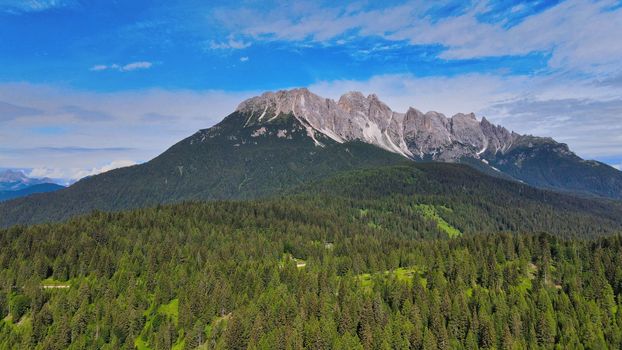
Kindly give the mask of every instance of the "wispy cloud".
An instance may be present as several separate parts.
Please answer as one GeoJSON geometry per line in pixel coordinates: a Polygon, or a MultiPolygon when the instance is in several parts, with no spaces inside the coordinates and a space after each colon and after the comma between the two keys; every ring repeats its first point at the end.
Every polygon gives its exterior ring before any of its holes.
{"type": "Polygon", "coordinates": [[[139,62],[135,62],[127,64],[120,68],[121,71],[131,71],[143,69],[148,69],[152,67],[153,63],[146,61],[141,61],[139,62]]]}
{"type": "Polygon", "coordinates": [[[71,169],[54,168],[40,167],[31,169],[26,176],[36,178],[48,178],[62,180],[66,181],[66,183],[71,183],[88,176],[91,176],[110,171],[119,168],[131,166],[138,164],[134,161],[128,160],[115,160],[100,167],[96,167],[88,169],[71,168],[71,169]]]}
{"type": "Polygon", "coordinates": [[[4,11],[4,12],[12,14],[17,14],[31,12],[38,12],[47,10],[55,8],[60,8],[64,7],[73,6],[76,2],[73,0],[2,0],[0,3],[0,12],[4,11]]]}
{"type": "Polygon", "coordinates": [[[242,40],[237,40],[231,37],[225,41],[220,41],[212,40],[208,42],[207,48],[213,50],[238,50],[247,48],[251,46],[250,42],[242,40]]]}
{"type": "Polygon", "coordinates": [[[248,56],[242,56],[244,57],[240,57],[240,62],[246,62],[250,59],[249,58],[248,56]]]}
{"type": "Polygon", "coordinates": [[[96,72],[110,70],[122,72],[128,72],[138,70],[148,69],[153,66],[153,62],[143,61],[137,61],[139,62],[134,62],[123,65],[114,64],[108,65],[96,65],[91,67],[90,70],[96,72]]]}
{"type": "Polygon", "coordinates": [[[348,37],[381,37],[392,40],[407,41],[412,45],[440,45],[445,48],[439,57],[443,59],[464,59],[495,56],[526,55],[535,52],[545,52],[551,54],[550,65],[553,69],[578,70],[589,72],[609,72],[619,70],[619,59],[622,55],[622,42],[615,37],[622,29],[622,7],[612,9],[613,1],[570,0],[536,13],[519,8],[510,11],[525,13],[515,18],[510,27],[504,20],[483,21],[481,17],[491,17],[489,4],[481,1],[457,14],[452,13],[445,16],[430,16],[431,5],[423,2],[410,2],[398,5],[369,9],[344,6],[328,7],[306,2],[264,10],[220,8],[214,12],[214,18],[231,31],[233,36],[250,37],[257,41],[275,40],[334,44],[348,37]]]}
{"type": "Polygon", "coordinates": [[[110,69],[118,69],[119,67],[118,65],[114,64],[109,66],[107,65],[96,65],[90,68],[91,71],[102,71],[110,69]]]}
{"type": "Polygon", "coordinates": [[[486,110],[506,125],[521,129],[528,134],[554,136],[559,141],[567,143],[581,154],[595,157],[622,156],[622,126],[619,119],[622,114],[622,99],[599,100],[588,98],[547,99],[525,98],[490,105],[486,110]]]}
{"type": "Polygon", "coordinates": [[[76,118],[86,121],[101,121],[110,120],[114,118],[112,115],[99,111],[86,109],[78,106],[72,105],[67,105],[69,106],[64,106],[59,109],[60,112],[70,114],[76,118]]]}
{"type": "Polygon", "coordinates": [[[5,121],[11,120],[17,118],[27,116],[37,115],[42,113],[42,111],[38,109],[16,105],[9,103],[0,101],[0,122],[5,121]]]}
{"type": "Polygon", "coordinates": [[[424,22],[411,28],[402,29],[387,37],[399,39],[408,39],[413,44],[440,43],[448,48],[440,57],[447,59],[459,59],[490,56],[522,55],[534,52],[548,52],[552,55],[549,63],[552,68],[568,70],[576,69],[587,72],[608,72],[619,69],[619,59],[622,55],[622,43],[614,39],[616,34],[622,30],[622,9],[609,11],[608,7],[612,3],[607,1],[597,2],[582,0],[569,0],[547,10],[526,18],[518,24],[506,30],[501,23],[483,23],[477,20],[478,10],[476,9],[462,16],[446,18],[435,23],[424,22]]]}
{"type": "Polygon", "coordinates": [[[34,151],[47,151],[61,153],[93,153],[114,152],[125,152],[132,151],[134,148],[122,147],[95,148],[79,147],[73,146],[66,147],[40,147],[31,150],[34,151]]]}

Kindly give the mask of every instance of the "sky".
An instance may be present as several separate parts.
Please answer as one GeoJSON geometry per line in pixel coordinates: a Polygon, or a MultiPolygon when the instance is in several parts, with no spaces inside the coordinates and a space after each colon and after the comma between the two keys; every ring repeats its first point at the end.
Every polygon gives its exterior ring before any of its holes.
{"type": "Polygon", "coordinates": [[[336,98],[351,89],[376,94],[394,110],[405,111],[411,106],[424,111],[435,110],[450,116],[459,112],[474,112],[519,133],[549,136],[567,144],[581,157],[598,160],[622,168],[622,1],[427,1],[313,1],[83,0],[0,0],[0,168],[21,168],[29,175],[70,181],[118,167],[147,161],[197,130],[212,126],[234,110],[240,101],[268,90],[305,87],[322,96],[336,98]]]}

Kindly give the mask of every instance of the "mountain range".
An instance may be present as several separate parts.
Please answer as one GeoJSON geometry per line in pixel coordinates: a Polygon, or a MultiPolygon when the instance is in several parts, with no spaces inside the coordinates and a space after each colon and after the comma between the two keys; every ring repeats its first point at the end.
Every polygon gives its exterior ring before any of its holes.
{"type": "MultiPolygon", "coordinates": [[[[489,176],[500,178],[506,183],[518,182],[523,187],[529,186],[587,196],[622,200],[622,172],[602,163],[582,159],[569,150],[568,146],[550,139],[514,133],[483,118],[479,120],[472,114],[457,114],[450,118],[436,112],[423,113],[413,108],[404,113],[394,112],[375,95],[365,96],[358,92],[347,93],[337,101],[320,97],[304,88],[284,91],[269,92],[242,102],[236,110],[215,126],[200,131],[174,145],[156,158],[144,164],[118,169],[81,180],[66,189],[22,198],[0,204],[0,226],[61,220],[94,210],[114,211],[191,200],[246,199],[280,195],[311,182],[332,176],[343,171],[394,165],[412,166],[418,162],[450,162],[472,167],[487,175],[480,178],[482,183],[490,183],[489,176]]],[[[584,207],[590,207],[600,199],[587,201],[584,207]]],[[[456,171],[446,167],[442,171],[456,171]]]]}
{"type": "Polygon", "coordinates": [[[0,171],[0,202],[33,194],[38,193],[52,192],[64,188],[64,186],[58,185],[52,179],[46,178],[31,178],[25,175],[22,171],[8,169],[6,170],[0,171]]]}
{"type": "Polygon", "coordinates": [[[17,170],[8,169],[0,171],[0,191],[14,191],[23,189],[34,185],[48,183],[54,183],[53,179],[47,178],[32,178],[25,175],[24,172],[17,170]]]}

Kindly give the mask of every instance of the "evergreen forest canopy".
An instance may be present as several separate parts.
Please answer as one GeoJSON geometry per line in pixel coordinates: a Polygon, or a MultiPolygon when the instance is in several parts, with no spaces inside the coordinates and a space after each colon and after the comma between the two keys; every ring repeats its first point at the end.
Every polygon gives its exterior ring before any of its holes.
{"type": "Polygon", "coordinates": [[[289,194],[267,199],[242,201],[192,202],[114,213],[96,212],[61,223],[11,227],[0,231],[0,349],[329,349],[569,349],[605,349],[622,347],[622,206],[619,202],[574,197],[541,190],[481,174],[465,166],[437,163],[396,166],[350,171],[303,186],[289,194]]]}

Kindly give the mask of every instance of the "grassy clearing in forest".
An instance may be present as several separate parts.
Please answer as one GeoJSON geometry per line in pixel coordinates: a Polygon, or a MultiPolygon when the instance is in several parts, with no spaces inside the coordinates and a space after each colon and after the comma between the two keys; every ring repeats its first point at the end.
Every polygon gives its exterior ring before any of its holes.
{"type": "Polygon", "coordinates": [[[307,262],[305,260],[298,258],[294,257],[290,254],[284,253],[281,260],[280,265],[280,266],[284,267],[288,260],[292,260],[296,263],[296,267],[300,269],[306,267],[307,262]]]}
{"type": "Polygon", "coordinates": [[[382,278],[386,278],[390,276],[394,276],[397,280],[408,283],[412,283],[416,275],[423,286],[427,286],[427,279],[423,277],[424,272],[420,268],[416,267],[402,267],[392,270],[386,271],[379,273],[367,273],[361,274],[356,277],[361,283],[362,287],[367,290],[372,289],[374,284],[374,276],[382,276],[382,278]]]}
{"type": "MultiPolygon", "coordinates": [[[[440,216],[436,207],[432,205],[424,204],[419,204],[414,206],[415,210],[419,211],[423,215],[425,219],[430,220],[435,222],[439,230],[446,233],[450,238],[454,238],[462,235],[461,231],[451,225],[440,216]]],[[[440,207],[444,210],[451,211],[451,209],[446,207],[440,207]]]]}
{"type": "Polygon", "coordinates": [[[65,281],[59,281],[55,279],[50,277],[41,281],[41,287],[45,289],[65,289],[70,288],[71,284],[71,280],[65,281]]]}
{"type": "MultiPolygon", "coordinates": [[[[154,320],[157,315],[165,316],[173,320],[174,324],[178,326],[179,308],[179,299],[175,298],[168,303],[160,305],[156,309],[155,305],[152,305],[143,313],[147,319],[142,331],[140,335],[135,339],[134,344],[138,350],[148,350],[152,349],[149,344],[148,339],[145,339],[145,335],[149,334],[153,325],[154,320]]],[[[183,330],[179,335],[172,349],[183,349],[184,343],[183,330]]]]}

